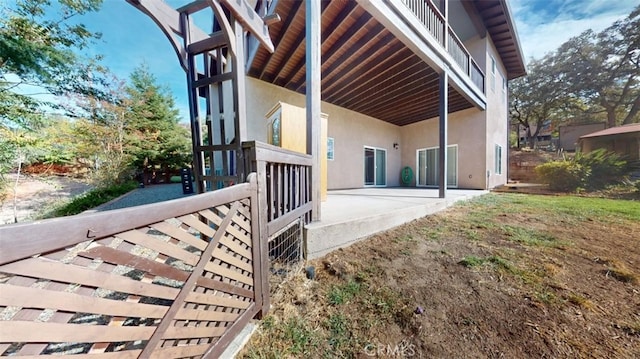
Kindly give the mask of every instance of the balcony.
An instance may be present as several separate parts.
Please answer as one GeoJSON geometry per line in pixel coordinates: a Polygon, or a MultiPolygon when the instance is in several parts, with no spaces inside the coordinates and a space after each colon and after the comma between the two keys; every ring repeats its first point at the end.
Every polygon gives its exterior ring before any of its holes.
{"type": "Polygon", "coordinates": [[[431,0],[401,0],[404,5],[415,15],[437,42],[449,55],[458,66],[461,71],[468,76],[475,85],[485,94],[485,76],[483,72],[450,26],[448,26],[443,15],[431,0]]]}

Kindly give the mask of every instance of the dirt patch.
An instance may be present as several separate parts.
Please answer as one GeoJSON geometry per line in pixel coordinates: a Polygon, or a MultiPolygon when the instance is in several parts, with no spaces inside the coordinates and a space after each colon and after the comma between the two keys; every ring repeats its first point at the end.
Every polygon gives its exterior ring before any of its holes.
{"type": "Polygon", "coordinates": [[[474,201],[380,234],[308,264],[316,268],[316,278],[310,281],[301,269],[274,300],[271,312],[243,352],[244,357],[328,357],[509,358],[640,357],[640,238],[640,203],[562,196],[532,196],[512,194],[491,194],[474,201]]]}
{"type": "Polygon", "coordinates": [[[16,179],[16,174],[9,174],[6,178],[9,183],[6,197],[0,203],[0,225],[5,224],[14,223],[16,217],[18,222],[22,222],[31,220],[46,207],[62,200],[74,197],[87,191],[92,188],[88,184],[75,179],[63,176],[43,176],[21,175],[18,182],[15,194],[13,190],[16,179]],[[14,210],[14,195],[16,200],[15,213],[14,210]]]}

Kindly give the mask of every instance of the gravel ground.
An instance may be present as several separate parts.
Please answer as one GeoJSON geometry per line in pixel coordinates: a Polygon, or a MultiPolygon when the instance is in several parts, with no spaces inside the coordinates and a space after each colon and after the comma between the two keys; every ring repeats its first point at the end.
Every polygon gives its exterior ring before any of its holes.
{"type": "Polygon", "coordinates": [[[154,185],[136,189],[118,198],[95,208],[94,211],[104,211],[124,208],[159,202],[180,198],[193,195],[191,194],[183,195],[182,184],[164,184],[162,185],[154,185]]]}
{"type": "Polygon", "coordinates": [[[9,189],[7,197],[4,201],[0,201],[0,225],[14,223],[15,219],[19,222],[25,222],[33,220],[33,217],[45,208],[59,201],[65,200],[79,195],[91,189],[90,185],[72,178],[58,176],[42,177],[27,175],[21,175],[15,188],[16,192],[13,192],[17,174],[8,174],[6,179],[9,181],[9,189]],[[15,213],[14,212],[14,195],[16,200],[15,213]]]}
{"type": "MultiPolygon", "coordinates": [[[[16,194],[16,215],[18,222],[29,222],[45,208],[57,202],[69,199],[79,195],[91,189],[91,185],[69,178],[56,176],[48,177],[39,177],[26,175],[20,178],[16,194]]],[[[182,184],[172,184],[154,185],[136,189],[120,197],[89,211],[103,211],[117,209],[165,201],[188,196],[183,194],[182,184]]],[[[14,223],[14,207],[13,203],[14,195],[13,191],[9,191],[10,193],[4,201],[0,201],[0,225],[14,223]]],[[[10,174],[7,179],[13,184],[16,175],[10,174]]]]}

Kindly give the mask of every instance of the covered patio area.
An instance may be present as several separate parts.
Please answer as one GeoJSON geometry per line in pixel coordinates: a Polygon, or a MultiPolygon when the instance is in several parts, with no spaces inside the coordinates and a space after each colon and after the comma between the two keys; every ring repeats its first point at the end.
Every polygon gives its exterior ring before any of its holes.
{"type": "Polygon", "coordinates": [[[488,193],[488,191],[478,190],[450,189],[447,193],[447,198],[439,198],[438,188],[365,188],[329,191],[327,200],[321,204],[322,219],[306,225],[304,230],[308,259],[320,257],[333,250],[347,246],[378,232],[383,231],[425,216],[441,211],[459,201],[467,200],[488,193]]]}

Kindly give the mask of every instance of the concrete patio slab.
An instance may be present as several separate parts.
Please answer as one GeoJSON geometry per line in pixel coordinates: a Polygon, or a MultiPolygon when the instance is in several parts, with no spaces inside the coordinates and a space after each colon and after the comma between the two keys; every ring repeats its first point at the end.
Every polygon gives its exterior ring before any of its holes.
{"type": "Polygon", "coordinates": [[[438,198],[438,189],[406,188],[363,188],[359,189],[329,191],[327,201],[322,203],[321,212],[322,220],[308,224],[304,231],[307,248],[307,258],[311,259],[320,257],[332,251],[349,245],[374,234],[440,211],[459,201],[466,200],[489,192],[482,190],[468,190],[448,189],[446,199],[438,198]]]}

